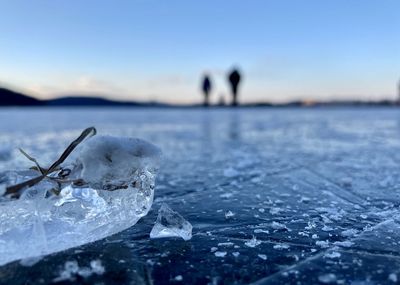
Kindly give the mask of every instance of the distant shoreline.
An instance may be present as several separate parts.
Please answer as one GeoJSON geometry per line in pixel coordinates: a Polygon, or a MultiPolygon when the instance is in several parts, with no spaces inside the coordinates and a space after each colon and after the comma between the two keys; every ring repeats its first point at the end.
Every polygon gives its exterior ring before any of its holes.
{"type": "Polygon", "coordinates": [[[322,101],[296,101],[285,103],[271,103],[267,102],[249,103],[243,103],[236,107],[233,107],[229,105],[210,105],[209,107],[205,107],[201,104],[192,104],[182,105],[157,102],[118,101],[107,99],[100,97],[70,96],[47,100],[40,100],[33,97],[4,88],[0,88],[0,107],[44,107],[48,108],[61,107],[136,107],[140,108],[145,107],[170,108],[211,108],[255,108],[259,107],[280,108],[291,107],[308,108],[331,107],[396,107],[400,106],[399,102],[390,100],[372,101],[359,101],[355,100],[349,101],[330,101],[326,102],[322,101]]]}

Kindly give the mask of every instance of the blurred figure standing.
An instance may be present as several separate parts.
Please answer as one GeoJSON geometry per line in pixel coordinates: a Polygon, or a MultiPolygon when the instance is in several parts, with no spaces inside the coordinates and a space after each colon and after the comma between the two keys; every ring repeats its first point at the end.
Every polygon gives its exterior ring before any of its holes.
{"type": "Polygon", "coordinates": [[[209,106],[209,93],[211,92],[212,86],[211,81],[208,75],[206,74],[203,79],[202,84],[202,89],[204,96],[204,101],[203,105],[205,106],[209,106]]]}
{"type": "Polygon", "coordinates": [[[232,102],[232,106],[236,106],[238,105],[237,98],[238,90],[238,86],[240,82],[241,78],[241,76],[238,70],[237,69],[233,69],[228,76],[228,79],[231,86],[232,94],[233,98],[232,102]]]}
{"type": "Polygon", "coordinates": [[[397,89],[398,93],[398,95],[397,93],[398,97],[397,104],[400,105],[400,81],[399,79],[397,87],[398,91],[397,89]]]}

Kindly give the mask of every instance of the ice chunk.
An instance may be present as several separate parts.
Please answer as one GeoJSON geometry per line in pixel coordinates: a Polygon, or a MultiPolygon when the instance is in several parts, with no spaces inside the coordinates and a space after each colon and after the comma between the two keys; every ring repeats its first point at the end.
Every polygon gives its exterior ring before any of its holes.
{"type": "Polygon", "coordinates": [[[254,233],[264,233],[269,234],[269,231],[267,230],[260,229],[256,229],[255,228],[254,233]]]}
{"type": "Polygon", "coordinates": [[[341,241],[343,242],[339,241],[335,241],[337,242],[334,242],[334,246],[335,245],[343,247],[351,247],[354,243],[350,241],[341,241]]]}
{"type": "Polygon", "coordinates": [[[321,247],[322,248],[327,248],[329,247],[329,243],[330,242],[326,241],[318,240],[320,241],[316,241],[315,245],[316,243],[316,245],[321,247]]]}
{"type": "Polygon", "coordinates": [[[230,247],[234,246],[234,243],[232,242],[221,242],[223,243],[218,243],[218,246],[221,247],[230,247]]]}
{"type": "Polygon", "coordinates": [[[395,283],[397,283],[398,279],[397,274],[395,273],[391,273],[390,275],[389,273],[388,280],[389,280],[395,283]]]}
{"type": "MultiPolygon", "coordinates": [[[[18,200],[12,200],[5,198],[0,198],[0,259],[0,265],[16,260],[48,254],[95,241],[123,230],[132,226],[150,210],[153,201],[155,184],[155,177],[161,152],[156,146],[138,139],[103,136],[98,136],[89,139],[76,149],[77,154],[75,159],[65,161],[61,166],[70,170],[69,175],[62,183],[58,195],[49,195],[53,189],[57,189],[58,185],[53,179],[44,179],[39,183],[30,188],[26,189],[18,200]],[[81,181],[80,185],[70,181],[81,181]]],[[[38,172],[32,170],[28,171],[10,171],[0,175],[0,193],[7,186],[16,184],[38,176],[38,172]]]]}
{"type": "Polygon", "coordinates": [[[225,212],[225,218],[228,219],[229,219],[235,216],[235,215],[232,211],[228,210],[230,211],[225,212]]]}
{"type": "Polygon", "coordinates": [[[182,275],[179,275],[175,276],[174,280],[179,282],[182,281],[183,281],[183,279],[182,275]]]}
{"type": "Polygon", "coordinates": [[[273,221],[271,225],[274,230],[288,230],[288,229],[285,224],[273,221]]]}
{"type": "Polygon", "coordinates": [[[146,168],[149,172],[158,167],[159,160],[161,152],[157,147],[143,140],[134,138],[103,136],[98,136],[90,139],[81,146],[81,151],[74,165],[74,169],[79,172],[81,178],[93,188],[109,190],[124,189],[130,186],[129,184],[133,182],[132,178],[137,170],[146,168]]]}
{"type": "Polygon", "coordinates": [[[322,231],[328,232],[329,231],[333,231],[333,228],[329,226],[325,225],[324,226],[322,229],[322,231]]]}
{"type": "Polygon", "coordinates": [[[354,236],[359,232],[355,229],[349,229],[344,231],[342,231],[341,234],[343,237],[352,237],[354,236]]]}
{"type": "Polygon", "coordinates": [[[255,236],[253,236],[252,239],[249,240],[245,242],[245,244],[247,247],[251,247],[253,248],[261,244],[261,241],[257,240],[255,236]]]}
{"type": "Polygon", "coordinates": [[[168,205],[164,203],[160,208],[156,222],[150,233],[150,238],[178,237],[182,238],[186,241],[191,239],[192,235],[192,225],[187,221],[178,213],[172,210],[168,205]]]}
{"type": "Polygon", "coordinates": [[[228,254],[227,253],[226,251],[221,252],[223,251],[217,251],[213,254],[217,257],[224,257],[228,254]]]}
{"type": "Polygon", "coordinates": [[[337,258],[341,257],[341,253],[340,253],[336,251],[333,251],[331,252],[326,253],[325,252],[324,257],[333,259],[335,258],[337,258]]]}
{"type": "Polygon", "coordinates": [[[273,248],[279,250],[288,249],[291,247],[287,244],[281,243],[282,244],[277,244],[273,246],[273,248]]]}
{"type": "Polygon", "coordinates": [[[267,260],[267,255],[263,254],[258,254],[258,257],[262,259],[263,260],[267,260]]]}
{"type": "Polygon", "coordinates": [[[336,283],[337,278],[335,274],[331,273],[327,273],[329,274],[324,274],[319,276],[318,279],[318,281],[324,284],[332,284],[336,283]]]}

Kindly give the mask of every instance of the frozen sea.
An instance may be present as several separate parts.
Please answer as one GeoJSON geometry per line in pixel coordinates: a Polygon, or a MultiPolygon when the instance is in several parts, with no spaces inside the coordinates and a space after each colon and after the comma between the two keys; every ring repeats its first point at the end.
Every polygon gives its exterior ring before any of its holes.
{"type": "Polygon", "coordinates": [[[31,109],[0,109],[0,172],[9,169],[24,169],[32,165],[17,151],[19,146],[45,164],[54,161],[70,142],[86,127],[95,126],[100,134],[130,136],[142,138],[160,147],[164,154],[155,192],[155,200],[150,213],[131,228],[93,243],[35,259],[16,261],[0,267],[0,284],[45,284],[55,282],[66,284],[287,284],[400,284],[400,177],[399,173],[400,153],[400,109],[379,107],[375,108],[301,109],[281,108],[208,109],[75,108],[31,109]],[[193,238],[188,241],[176,238],[150,239],[149,235],[157,216],[157,212],[164,201],[193,225],[193,238]]]}

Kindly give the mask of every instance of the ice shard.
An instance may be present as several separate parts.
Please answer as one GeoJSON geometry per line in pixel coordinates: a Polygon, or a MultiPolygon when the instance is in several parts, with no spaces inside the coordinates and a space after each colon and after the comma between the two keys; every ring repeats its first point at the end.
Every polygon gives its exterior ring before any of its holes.
{"type": "Polygon", "coordinates": [[[150,234],[150,238],[180,237],[186,241],[191,239],[192,235],[192,225],[187,221],[178,213],[172,210],[168,205],[164,203],[160,208],[156,222],[152,229],[150,234]]]}
{"type": "MultiPolygon", "coordinates": [[[[19,259],[44,255],[95,241],[133,226],[139,219],[147,214],[151,207],[153,200],[155,184],[155,176],[157,172],[161,152],[159,148],[143,140],[131,138],[104,136],[95,136],[84,141],[75,152],[75,157],[64,162],[58,175],[62,172],[67,177],[63,178],[62,183],[57,180],[56,174],[51,174],[32,187],[25,189],[19,199],[11,199],[6,196],[0,198],[0,265],[19,259]]],[[[6,187],[34,177],[38,175],[38,171],[30,170],[28,171],[12,171],[0,173],[0,194],[4,194],[6,187]]]]}

